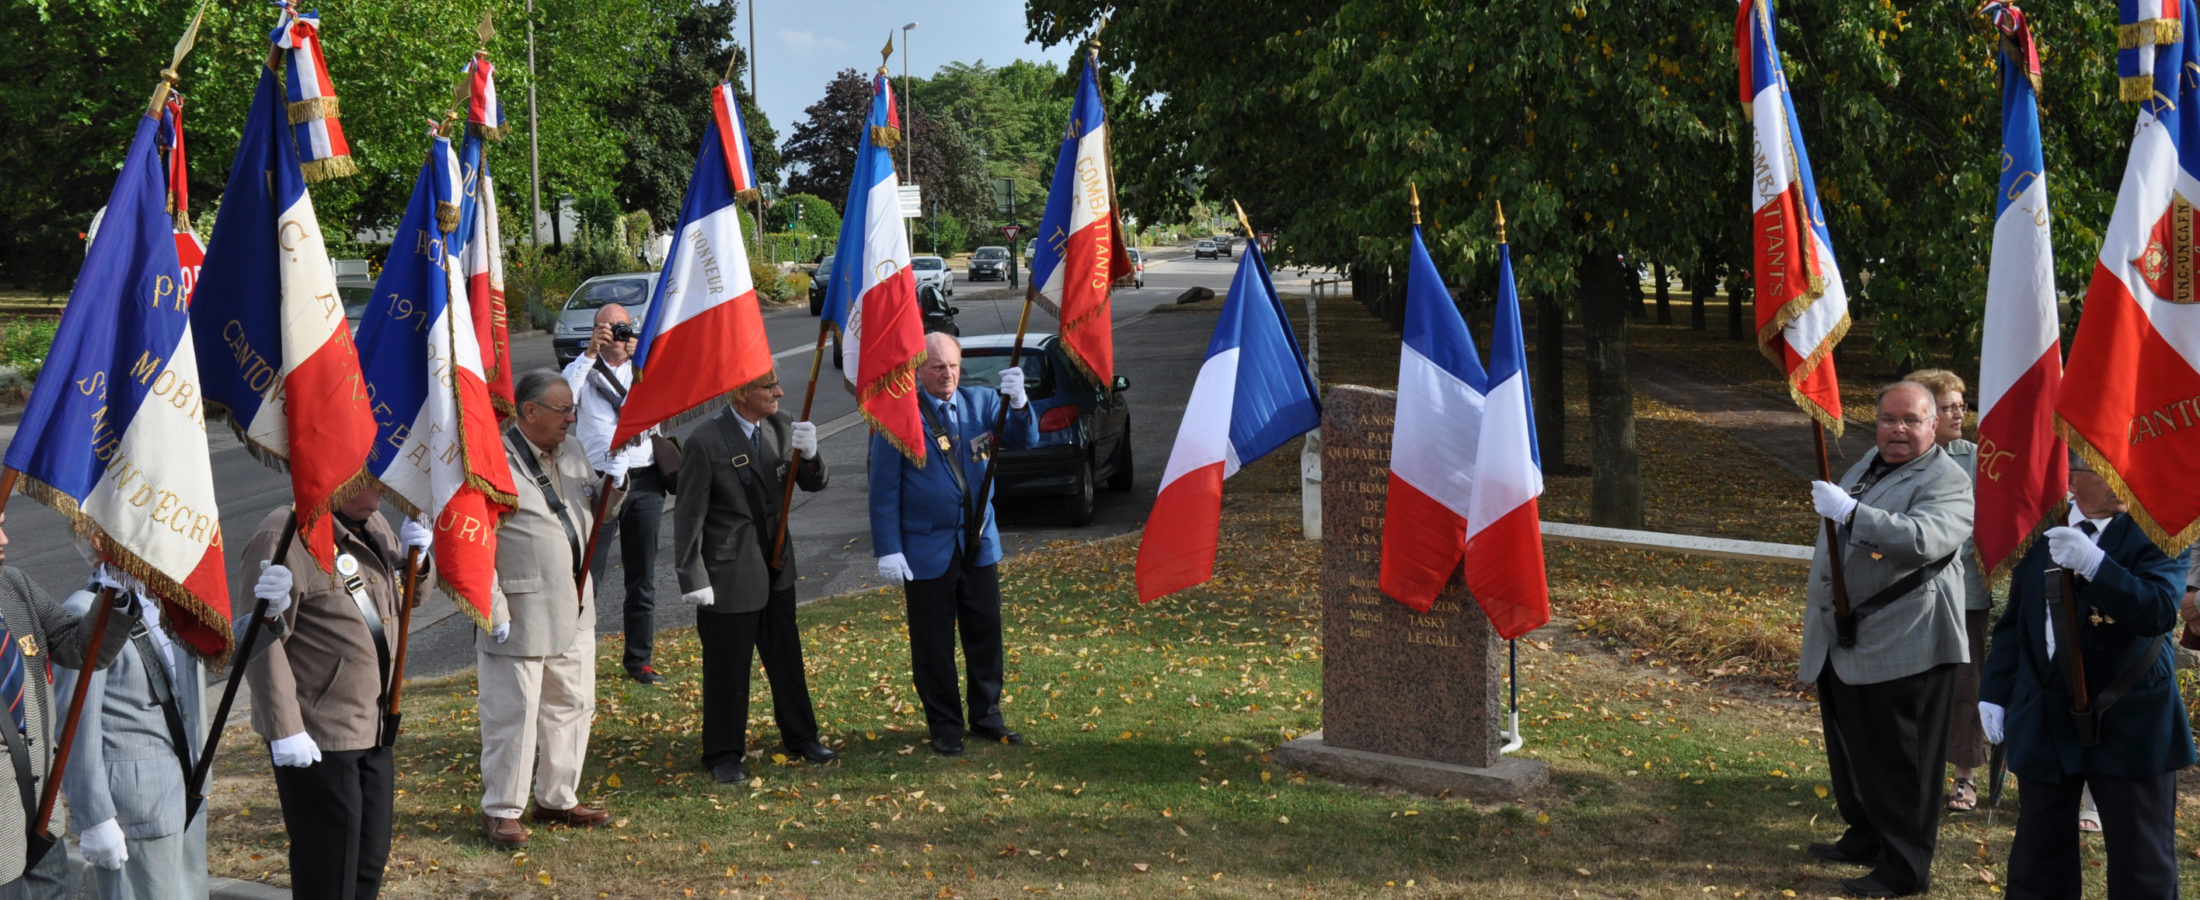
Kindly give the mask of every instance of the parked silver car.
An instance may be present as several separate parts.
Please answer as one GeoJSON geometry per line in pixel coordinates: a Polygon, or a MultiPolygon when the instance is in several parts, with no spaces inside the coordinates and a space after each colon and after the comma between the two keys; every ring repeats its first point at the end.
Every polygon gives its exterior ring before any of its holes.
{"type": "Polygon", "coordinates": [[[943,258],[933,255],[920,255],[911,257],[912,268],[917,286],[921,287],[927,284],[935,285],[944,296],[953,296],[953,280],[952,273],[943,258]]]}

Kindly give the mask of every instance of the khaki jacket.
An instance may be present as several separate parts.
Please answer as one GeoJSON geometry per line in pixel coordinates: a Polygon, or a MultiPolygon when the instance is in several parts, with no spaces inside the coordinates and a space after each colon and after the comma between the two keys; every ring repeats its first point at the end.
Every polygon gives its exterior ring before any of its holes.
{"type": "MultiPolygon", "coordinates": [[[[257,651],[245,671],[252,692],[251,719],[254,732],[271,741],[305,731],[324,752],[374,748],[380,740],[381,702],[386,687],[377,648],[362,612],[338,576],[321,569],[302,540],[293,539],[282,563],[293,573],[292,604],[280,618],[281,629],[263,629],[260,638],[267,650],[257,651]]],[[[404,561],[400,545],[387,520],[378,512],[367,518],[364,539],[339,523],[332,523],[338,554],[349,554],[359,561],[365,593],[372,602],[394,654],[404,561]]],[[[262,519],[239,560],[241,584],[250,585],[258,581],[260,560],[269,559],[288,520],[288,507],[277,507],[262,519]]],[[[234,616],[242,623],[251,615],[257,601],[248,590],[233,601],[242,607],[234,616]]]]}
{"type": "MultiPolygon", "coordinates": [[[[510,622],[510,635],[500,644],[489,633],[476,633],[476,649],[494,655],[538,657],[553,656],[568,649],[580,629],[594,629],[593,583],[583,589],[573,574],[593,534],[600,479],[591,468],[577,440],[570,437],[548,454],[542,452],[513,429],[502,442],[513,474],[519,504],[497,533],[497,580],[492,592],[491,626],[510,622]],[[514,445],[527,448],[565,505],[565,513],[582,545],[577,556],[572,539],[536,483],[528,461],[515,452],[514,445]]],[[[621,492],[615,492],[605,515],[614,515],[621,492]]]]}

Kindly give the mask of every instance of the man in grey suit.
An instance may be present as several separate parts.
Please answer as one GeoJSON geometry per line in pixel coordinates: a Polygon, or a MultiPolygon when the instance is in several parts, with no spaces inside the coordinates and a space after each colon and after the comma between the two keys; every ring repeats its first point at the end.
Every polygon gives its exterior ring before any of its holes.
{"type": "Polygon", "coordinates": [[[66,699],[78,677],[88,677],[85,705],[63,784],[82,855],[92,867],[93,885],[100,900],[191,900],[208,896],[205,816],[188,817],[185,786],[206,733],[202,668],[196,658],[161,628],[161,604],[133,580],[102,570],[98,580],[63,601],[70,614],[80,616],[91,609],[101,584],[121,590],[138,605],[144,625],[129,632],[129,645],[109,668],[83,676],[73,669],[56,667],[56,689],[66,699]]]}
{"type": "MultiPolygon", "coordinates": [[[[492,594],[491,633],[476,635],[484,832],[494,847],[525,847],[529,836],[518,820],[531,791],[536,800],[529,817],[536,822],[588,827],[610,819],[607,810],[579,803],[577,795],[595,704],[595,658],[593,585],[582,570],[600,488],[585,454],[568,435],[577,416],[572,391],[557,371],[540,369],[522,374],[515,386],[516,422],[503,441],[520,503],[498,532],[497,581],[492,594]]],[[[624,481],[625,455],[613,454],[607,477],[616,484],[624,481]]]]}
{"type": "Polygon", "coordinates": [[[1877,402],[1876,447],[1846,473],[1840,485],[1812,482],[1813,507],[1836,526],[1854,639],[1836,615],[1828,547],[1822,530],[1807,592],[1800,680],[1817,683],[1832,786],[1847,830],[1836,843],[1811,843],[1809,853],[1821,859],[1874,866],[1870,874],[1843,883],[1849,895],[1873,897],[1905,896],[1926,890],[1936,839],[1956,666],[1968,660],[1963,604],[1963,567],[1954,563],[1973,528],[1969,477],[1933,440],[1939,410],[1931,390],[1906,380],[1883,388],[1877,402]]]}
{"type": "Polygon", "coordinates": [[[704,657],[702,763],[720,783],[743,782],[752,651],[762,657],[784,748],[812,763],[829,763],[838,756],[818,740],[819,729],[806,681],[796,617],[794,552],[790,540],[775,562],[770,557],[784,515],[785,481],[790,475],[804,491],[824,490],[828,477],[817,451],[815,424],[794,421],[778,407],[783,392],[774,373],[735,390],[731,406],[690,430],[682,454],[687,463],[674,520],[675,559],[683,597],[698,606],[697,630],[704,657]],[[789,450],[801,453],[801,464],[789,473],[789,450]]]}
{"type": "MultiPolygon", "coordinates": [[[[46,663],[82,668],[88,656],[96,657],[95,669],[110,666],[139,622],[136,604],[123,597],[116,603],[95,655],[86,647],[96,612],[72,616],[20,570],[0,566],[0,665],[0,707],[8,707],[14,714],[0,713],[0,731],[5,731],[6,774],[0,774],[0,900],[59,900],[69,893],[67,855],[58,845],[35,861],[28,859],[27,840],[38,800],[37,789],[51,769],[59,718],[46,663]]],[[[67,824],[63,809],[55,809],[48,834],[59,834],[67,824]]],[[[0,563],[4,563],[7,538],[0,530],[0,563]]]]}

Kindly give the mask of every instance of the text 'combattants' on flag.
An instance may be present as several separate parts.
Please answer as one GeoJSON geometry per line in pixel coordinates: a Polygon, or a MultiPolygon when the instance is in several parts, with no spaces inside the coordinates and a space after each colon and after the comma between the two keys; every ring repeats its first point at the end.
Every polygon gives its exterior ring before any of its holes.
{"type": "Polygon", "coordinates": [[[463,177],[449,138],[432,134],[428,155],[395,236],[392,250],[360,321],[358,347],[377,428],[366,470],[385,487],[384,497],[409,515],[431,519],[438,585],[479,628],[489,628],[496,571],[496,530],[517,503],[512,474],[502,447],[457,254],[463,177]]]}
{"type": "Polygon", "coordinates": [[[1046,208],[1035,241],[1031,280],[1034,300],[1047,308],[1060,321],[1059,344],[1070,362],[1104,390],[1113,389],[1113,356],[1111,289],[1115,281],[1133,273],[1123,244],[1109,148],[1109,126],[1098,89],[1095,60],[1087,53],[1064,138],[1061,143],[1046,208]]]}
{"type": "Polygon", "coordinates": [[[1742,102],[1753,131],[1752,234],[1757,339],[1761,349],[1785,374],[1793,401],[1809,416],[1838,437],[1844,424],[1832,350],[1850,327],[1846,295],[1776,45],[1771,0],[1744,0],[1738,14],[1736,35],[1742,102]]]}
{"type": "Polygon", "coordinates": [[[172,218],[165,209],[163,176],[155,149],[158,121],[142,116],[45,361],[5,456],[5,467],[20,474],[23,492],[68,516],[78,534],[92,537],[100,553],[161,597],[172,629],[195,652],[221,663],[231,651],[231,635],[225,559],[205,428],[204,398],[172,218]]]}
{"type": "Polygon", "coordinates": [[[1223,483],[1229,476],[1291,440],[1321,425],[1318,394],[1257,245],[1247,242],[1193,387],[1138,550],[1134,577],[1141,603],[1203,583],[1212,578],[1219,541],[1223,483]]]}
{"type": "Polygon", "coordinates": [[[915,464],[922,465],[927,457],[923,426],[917,405],[915,371],[925,356],[924,330],[900,207],[897,178],[890,151],[901,139],[898,115],[883,67],[873,79],[871,109],[860,137],[851,188],[821,315],[841,331],[841,365],[857,400],[858,410],[875,431],[915,464]]]}

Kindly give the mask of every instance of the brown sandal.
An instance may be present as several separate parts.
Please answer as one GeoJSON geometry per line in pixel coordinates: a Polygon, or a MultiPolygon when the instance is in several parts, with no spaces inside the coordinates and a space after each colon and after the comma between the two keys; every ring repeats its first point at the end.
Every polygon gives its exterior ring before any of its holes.
{"type": "Polygon", "coordinates": [[[1974,778],[1964,777],[1953,778],[1953,788],[1947,801],[1947,809],[1956,812],[1970,812],[1975,810],[1978,799],[1974,778]]]}

